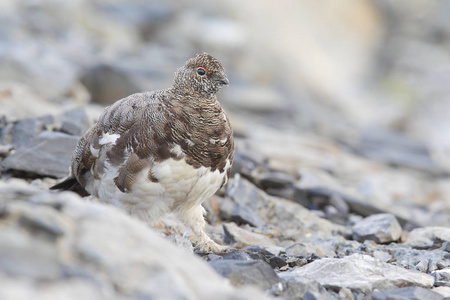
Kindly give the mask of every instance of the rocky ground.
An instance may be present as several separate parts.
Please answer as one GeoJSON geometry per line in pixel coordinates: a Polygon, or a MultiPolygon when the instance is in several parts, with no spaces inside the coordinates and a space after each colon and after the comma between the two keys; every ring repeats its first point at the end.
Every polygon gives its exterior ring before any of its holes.
{"type": "MultiPolygon", "coordinates": [[[[441,299],[450,298],[450,164],[445,134],[449,132],[447,87],[437,79],[450,77],[450,58],[444,51],[450,30],[442,14],[450,9],[436,5],[408,5],[408,15],[400,4],[382,1],[375,8],[362,0],[347,10],[347,20],[354,21],[353,14],[365,14],[367,27],[353,49],[359,59],[342,62],[337,51],[328,52],[327,46],[302,64],[323,66],[320,53],[328,57],[327,63],[340,68],[340,78],[336,82],[314,69],[304,75],[295,72],[296,68],[285,68],[278,49],[261,49],[264,39],[247,22],[257,22],[254,10],[242,17],[248,3],[236,10],[236,0],[213,8],[202,1],[190,4],[177,5],[170,1],[44,1],[0,1],[0,167],[0,299],[441,299]],[[49,192],[48,188],[67,175],[71,154],[79,137],[94,123],[106,105],[130,93],[170,86],[175,69],[194,53],[207,51],[222,59],[232,84],[218,95],[228,113],[235,131],[236,155],[230,182],[205,204],[208,234],[218,242],[237,249],[227,254],[195,253],[190,232],[170,217],[154,229],[113,207],[69,192],[49,192]],[[364,55],[381,63],[363,67],[364,55]],[[280,80],[286,76],[299,81],[280,80]],[[384,24],[377,15],[385,16],[384,24]]],[[[343,11],[319,23],[325,28],[313,27],[314,36],[324,36],[343,11]]],[[[291,6],[308,16],[316,14],[323,8],[305,3],[291,6]]],[[[289,10],[281,8],[265,21],[276,29],[278,12],[288,19],[289,10]]],[[[261,1],[260,7],[272,10],[269,1],[261,1]]],[[[288,46],[285,54],[291,54],[293,67],[296,57],[288,46]]],[[[316,20],[305,18],[304,24],[317,25],[316,20]]],[[[336,48],[349,50],[349,46],[336,42],[336,48]]]]}

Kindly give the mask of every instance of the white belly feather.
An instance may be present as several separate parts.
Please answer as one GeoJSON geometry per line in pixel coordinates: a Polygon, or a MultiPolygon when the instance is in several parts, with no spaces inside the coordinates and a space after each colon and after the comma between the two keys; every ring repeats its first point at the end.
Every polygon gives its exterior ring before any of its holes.
{"type": "Polygon", "coordinates": [[[92,185],[86,186],[87,190],[100,198],[103,202],[107,202],[126,209],[130,213],[136,215],[145,220],[152,223],[156,222],[164,215],[171,212],[177,206],[181,203],[189,207],[193,207],[200,204],[204,201],[212,196],[221,186],[230,166],[230,161],[228,160],[222,173],[218,170],[211,172],[210,168],[201,167],[196,169],[186,163],[184,159],[176,160],[171,158],[162,162],[155,163],[152,168],[152,174],[159,182],[151,182],[148,177],[149,168],[145,168],[136,175],[136,180],[133,185],[131,190],[126,193],[121,192],[115,184],[114,179],[118,174],[118,168],[115,168],[106,163],[106,166],[108,171],[100,175],[100,179],[91,181],[92,185]]]}
{"type": "MultiPolygon", "coordinates": [[[[211,196],[221,187],[228,170],[232,166],[228,158],[223,172],[216,170],[212,172],[211,168],[201,167],[196,169],[186,163],[184,158],[177,160],[171,158],[161,162],[153,163],[151,169],[152,175],[158,182],[151,182],[148,175],[151,167],[145,168],[138,173],[130,191],[122,192],[115,184],[114,179],[118,176],[121,166],[114,167],[106,159],[104,172],[99,175],[99,179],[95,179],[92,175],[92,171],[85,174],[87,184],[84,188],[91,194],[97,196],[100,200],[120,207],[150,223],[156,222],[164,215],[171,212],[176,207],[182,204],[189,209],[200,204],[211,196]]],[[[98,144],[103,145],[114,144],[120,135],[104,133],[98,144]]],[[[177,145],[169,151],[179,157],[184,157],[181,147],[177,145]]],[[[91,148],[91,153],[99,159],[99,150],[91,148]]]]}

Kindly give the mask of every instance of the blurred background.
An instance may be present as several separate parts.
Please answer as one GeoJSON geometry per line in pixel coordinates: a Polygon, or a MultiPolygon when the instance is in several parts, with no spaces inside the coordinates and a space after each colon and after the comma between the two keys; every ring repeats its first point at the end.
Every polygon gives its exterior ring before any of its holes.
{"type": "Polygon", "coordinates": [[[267,162],[271,168],[294,176],[302,186],[324,186],[342,191],[411,219],[419,214],[423,224],[449,224],[450,202],[450,2],[423,0],[396,1],[392,0],[366,1],[361,0],[311,1],[281,0],[212,1],[78,0],[0,0],[0,113],[3,123],[50,114],[57,115],[78,108],[84,108],[92,123],[99,115],[103,107],[131,93],[170,87],[176,69],[197,53],[208,52],[220,60],[227,70],[231,85],[220,92],[219,99],[230,116],[237,139],[237,151],[267,162]]]}

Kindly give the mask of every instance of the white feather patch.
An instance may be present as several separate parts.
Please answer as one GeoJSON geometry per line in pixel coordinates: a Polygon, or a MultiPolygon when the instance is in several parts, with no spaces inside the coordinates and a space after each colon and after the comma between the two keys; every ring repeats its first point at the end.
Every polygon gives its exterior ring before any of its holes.
{"type": "Polygon", "coordinates": [[[115,144],[116,140],[120,137],[120,134],[114,134],[104,133],[100,139],[99,140],[99,144],[102,145],[108,144],[110,143],[115,144]]]}
{"type": "Polygon", "coordinates": [[[192,140],[188,139],[185,139],[186,143],[190,146],[194,146],[195,144],[192,140]]]}
{"type": "MultiPolygon", "coordinates": [[[[114,183],[114,179],[118,174],[119,168],[106,163],[106,167],[109,171],[100,175],[100,180],[95,180],[91,177],[91,183],[85,188],[91,193],[99,197],[101,200],[123,208],[129,212],[151,223],[157,222],[166,214],[181,206],[193,208],[212,196],[221,186],[231,165],[228,159],[223,172],[216,170],[212,173],[211,168],[201,167],[197,169],[186,163],[184,159],[176,160],[171,158],[161,162],[155,163],[151,169],[152,176],[158,180],[156,183],[149,180],[148,172],[150,172],[150,168],[145,168],[136,175],[136,179],[130,191],[126,193],[121,192],[114,183]]],[[[172,149],[175,152],[181,149],[176,147],[172,149]]]]}
{"type": "Polygon", "coordinates": [[[183,154],[182,149],[180,145],[176,145],[171,149],[169,150],[170,152],[178,157],[182,156],[183,154]]]}
{"type": "Polygon", "coordinates": [[[99,149],[95,149],[91,144],[90,147],[90,151],[92,155],[96,158],[98,158],[99,153],[99,149]]]}

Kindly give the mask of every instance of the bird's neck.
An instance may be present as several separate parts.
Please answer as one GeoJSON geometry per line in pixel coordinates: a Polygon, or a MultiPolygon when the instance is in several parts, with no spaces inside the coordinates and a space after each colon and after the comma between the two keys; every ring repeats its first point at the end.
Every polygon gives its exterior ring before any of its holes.
{"type": "Polygon", "coordinates": [[[178,102],[188,105],[197,105],[201,107],[206,107],[213,106],[217,105],[217,98],[215,93],[209,94],[198,93],[183,89],[175,88],[170,88],[169,91],[173,96],[173,99],[178,102]]]}

